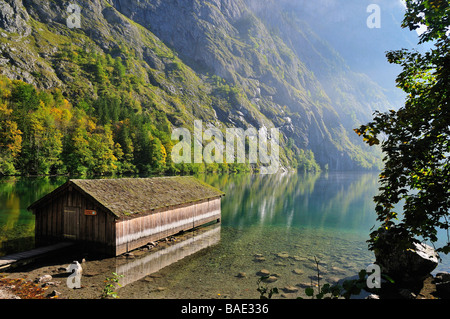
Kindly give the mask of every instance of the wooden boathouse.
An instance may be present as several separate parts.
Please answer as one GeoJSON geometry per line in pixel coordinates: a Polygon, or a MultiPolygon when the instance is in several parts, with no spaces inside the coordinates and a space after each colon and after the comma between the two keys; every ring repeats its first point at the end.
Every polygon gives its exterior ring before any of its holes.
{"type": "Polygon", "coordinates": [[[113,256],[117,256],[135,249],[153,241],[159,240],[213,221],[220,221],[221,215],[221,198],[225,195],[221,191],[192,177],[177,177],[138,178],[75,180],[71,180],[34,203],[28,208],[35,216],[35,235],[37,245],[46,245],[64,241],[73,241],[81,244],[87,249],[113,256]]]}

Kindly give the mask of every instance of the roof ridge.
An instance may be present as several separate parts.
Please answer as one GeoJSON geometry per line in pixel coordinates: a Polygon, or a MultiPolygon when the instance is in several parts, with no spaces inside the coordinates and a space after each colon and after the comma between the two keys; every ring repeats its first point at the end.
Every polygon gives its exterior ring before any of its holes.
{"type": "MultiPolygon", "coordinates": [[[[118,217],[142,214],[166,207],[171,207],[218,197],[226,195],[222,191],[204,182],[193,176],[156,176],[158,177],[126,178],[86,179],[71,179],[65,184],[46,196],[50,197],[60,191],[62,187],[66,187],[71,184],[79,191],[87,195],[118,217]]],[[[38,203],[45,202],[41,199],[30,206],[30,208],[34,208],[38,203]]]]}

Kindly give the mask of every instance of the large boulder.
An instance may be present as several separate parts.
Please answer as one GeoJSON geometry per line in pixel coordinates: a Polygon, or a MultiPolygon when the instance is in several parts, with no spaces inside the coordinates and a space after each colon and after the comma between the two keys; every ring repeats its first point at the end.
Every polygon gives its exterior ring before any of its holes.
{"type": "Polygon", "coordinates": [[[439,260],[439,254],[431,247],[421,243],[412,243],[410,247],[406,248],[397,241],[394,236],[384,236],[379,240],[383,240],[383,248],[378,249],[375,251],[376,263],[380,266],[382,273],[386,274],[392,278],[396,284],[405,284],[410,285],[421,284],[426,277],[437,267],[439,260]]]}
{"type": "Polygon", "coordinates": [[[443,299],[450,299],[450,273],[437,273],[435,277],[435,281],[436,289],[438,296],[443,299]]]}

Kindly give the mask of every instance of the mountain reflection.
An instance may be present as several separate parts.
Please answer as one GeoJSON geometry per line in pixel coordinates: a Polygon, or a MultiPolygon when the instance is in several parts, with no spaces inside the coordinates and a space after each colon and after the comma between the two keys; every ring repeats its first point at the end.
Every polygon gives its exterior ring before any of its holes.
{"type": "Polygon", "coordinates": [[[374,205],[372,199],[378,192],[377,173],[344,172],[302,173],[291,172],[277,175],[208,175],[198,176],[206,182],[226,192],[226,196],[222,201],[222,224],[240,228],[251,226],[270,226],[293,227],[328,228],[344,231],[368,232],[375,223],[374,205]]]}

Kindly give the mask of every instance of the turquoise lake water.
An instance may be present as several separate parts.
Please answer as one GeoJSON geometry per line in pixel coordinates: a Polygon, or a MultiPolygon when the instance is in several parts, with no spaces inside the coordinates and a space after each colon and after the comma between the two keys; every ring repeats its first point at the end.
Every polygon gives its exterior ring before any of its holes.
{"type": "MultiPolygon", "coordinates": [[[[266,269],[273,275],[273,285],[283,289],[279,297],[288,298],[301,295],[303,287],[314,284],[317,280],[316,259],[319,263],[321,283],[333,283],[343,278],[353,276],[373,262],[373,253],[368,251],[366,241],[372,228],[376,225],[373,197],[378,192],[377,173],[357,172],[326,172],[317,174],[289,173],[274,175],[253,175],[249,174],[229,175],[203,175],[197,177],[227,193],[222,202],[222,222],[179,236],[174,243],[163,244],[153,251],[143,252],[131,261],[118,258],[88,262],[82,268],[92,275],[85,279],[93,287],[112,271],[124,274],[122,281],[123,287],[119,289],[121,298],[255,298],[260,297],[256,291],[259,270],[266,269]],[[289,287],[296,287],[299,291],[290,291],[289,287]]],[[[11,178],[0,180],[0,256],[33,248],[34,218],[26,209],[31,203],[64,183],[68,179],[64,177],[46,178],[11,178]]],[[[89,298],[95,297],[94,288],[76,292],[78,297],[89,298]]],[[[448,258],[444,258],[437,270],[450,271],[448,258]]]]}

